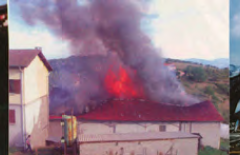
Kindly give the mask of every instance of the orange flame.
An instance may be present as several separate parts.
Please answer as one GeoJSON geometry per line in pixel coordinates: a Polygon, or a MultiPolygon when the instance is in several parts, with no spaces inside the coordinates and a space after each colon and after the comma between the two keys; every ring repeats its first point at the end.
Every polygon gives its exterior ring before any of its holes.
{"type": "Polygon", "coordinates": [[[120,66],[119,71],[117,74],[117,75],[111,70],[109,70],[105,78],[105,82],[108,92],[116,97],[128,97],[126,98],[133,97],[137,97],[142,96],[142,89],[140,89],[140,87],[135,84],[129,76],[127,72],[124,68],[120,66]]]}

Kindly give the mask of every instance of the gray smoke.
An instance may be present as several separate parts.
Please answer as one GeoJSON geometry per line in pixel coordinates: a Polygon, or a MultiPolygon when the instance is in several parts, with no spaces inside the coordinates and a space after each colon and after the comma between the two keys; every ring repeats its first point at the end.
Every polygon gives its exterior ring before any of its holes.
{"type": "Polygon", "coordinates": [[[143,18],[143,14],[141,8],[141,2],[138,0],[91,0],[85,5],[80,5],[78,0],[37,0],[30,2],[20,2],[19,5],[22,11],[22,16],[27,23],[31,25],[43,24],[47,26],[56,36],[60,37],[65,41],[69,41],[71,45],[71,50],[73,54],[84,55],[99,54],[106,55],[106,51],[116,52],[120,60],[127,66],[137,71],[137,74],[144,86],[146,95],[151,99],[158,102],[177,105],[189,105],[198,102],[197,100],[188,95],[183,95],[184,90],[176,78],[163,64],[160,52],[155,49],[147,35],[141,30],[141,21],[143,18]]]}

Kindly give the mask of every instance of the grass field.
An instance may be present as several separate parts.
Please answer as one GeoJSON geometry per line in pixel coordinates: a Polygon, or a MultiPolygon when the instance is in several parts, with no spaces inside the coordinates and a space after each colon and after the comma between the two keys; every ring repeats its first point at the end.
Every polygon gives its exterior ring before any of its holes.
{"type": "Polygon", "coordinates": [[[9,155],[59,155],[62,153],[58,150],[53,149],[55,148],[50,147],[40,148],[36,150],[33,150],[33,153],[27,152],[23,152],[21,149],[12,147],[10,148],[9,149],[9,155]]]}

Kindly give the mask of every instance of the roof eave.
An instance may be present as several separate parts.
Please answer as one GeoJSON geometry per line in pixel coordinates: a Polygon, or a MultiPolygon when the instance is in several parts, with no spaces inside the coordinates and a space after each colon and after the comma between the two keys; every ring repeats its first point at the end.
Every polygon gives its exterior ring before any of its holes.
{"type": "Polygon", "coordinates": [[[41,59],[48,70],[50,72],[53,70],[51,66],[41,51],[40,51],[38,55],[40,59],[41,59]]]}

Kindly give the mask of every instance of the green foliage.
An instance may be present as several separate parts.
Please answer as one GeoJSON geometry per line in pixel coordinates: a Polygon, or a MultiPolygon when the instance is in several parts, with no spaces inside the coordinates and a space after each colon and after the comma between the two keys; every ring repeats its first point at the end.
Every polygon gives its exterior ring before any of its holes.
{"type": "Polygon", "coordinates": [[[214,91],[212,87],[211,86],[207,86],[204,91],[205,93],[209,95],[214,96],[214,91]]]}
{"type": "Polygon", "coordinates": [[[215,85],[219,88],[219,92],[224,94],[229,95],[229,85],[225,84],[221,84],[217,83],[215,85]]]}
{"type": "Polygon", "coordinates": [[[227,155],[227,153],[220,150],[218,150],[208,146],[207,145],[204,149],[200,150],[198,155],[227,155]]]}
{"type": "Polygon", "coordinates": [[[222,139],[221,137],[220,147],[224,149],[228,149],[227,150],[230,148],[229,139],[222,139]]]}
{"type": "Polygon", "coordinates": [[[191,80],[202,82],[203,82],[207,79],[207,75],[204,69],[202,68],[204,67],[199,67],[187,66],[185,70],[185,72],[191,80]]]}

